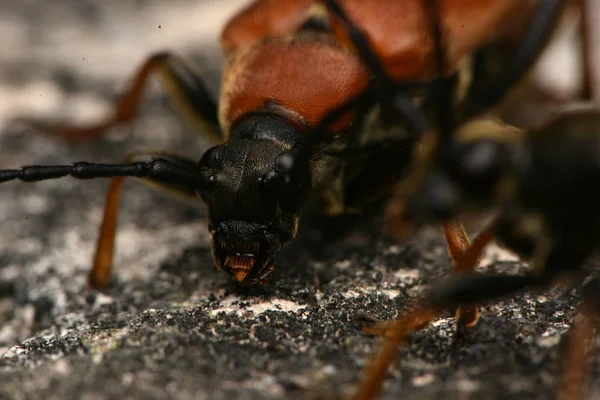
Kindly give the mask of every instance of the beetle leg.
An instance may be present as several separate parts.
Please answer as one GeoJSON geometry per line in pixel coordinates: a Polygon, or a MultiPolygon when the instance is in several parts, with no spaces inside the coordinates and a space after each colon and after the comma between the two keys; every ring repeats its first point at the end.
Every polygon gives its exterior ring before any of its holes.
{"type": "MultiPolygon", "coordinates": [[[[460,263],[460,258],[471,245],[468,235],[465,231],[463,224],[459,221],[451,221],[442,224],[442,229],[447,245],[447,249],[453,264],[455,274],[471,273],[478,263],[479,259],[474,263],[460,263]]],[[[472,327],[477,323],[478,317],[477,305],[473,304],[462,304],[457,310],[456,315],[458,331],[462,331],[462,327],[472,327]]]]}
{"type": "Polygon", "coordinates": [[[407,314],[390,323],[386,330],[385,341],[382,347],[365,371],[365,376],[353,400],[373,400],[378,393],[385,378],[389,366],[395,358],[399,351],[399,346],[406,338],[409,333],[424,328],[445,309],[466,303],[474,303],[515,292],[537,283],[537,277],[529,275],[521,276],[497,276],[472,274],[457,277],[441,286],[432,290],[417,310],[407,314]]]}
{"type": "MultiPolygon", "coordinates": [[[[475,238],[473,242],[469,244],[469,239],[462,224],[457,221],[443,223],[442,227],[454,268],[453,272],[456,274],[472,273],[481,260],[481,256],[485,248],[494,237],[495,224],[493,223],[484,228],[475,238]]],[[[478,319],[478,311],[476,303],[464,303],[459,306],[456,314],[458,335],[464,332],[464,328],[471,327],[477,323],[478,319]]]]}
{"type": "MultiPolygon", "coordinates": [[[[484,228],[474,239],[471,244],[462,224],[458,221],[451,221],[442,224],[442,228],[448,247],[448,252],[452,260],[454,268],[453,273],[458,276],[470,275],[479,262],[482,254],[485,248],[494,237],[495,225],[495,221],[484,228]]],[[[478,317],[478,312],[476,303],[467,301],[457,305],[457,331],[459,335],[464,331],[464,328],[473,326],[477,323],[478,317]]],[[[374,335],[388,335],[392,323],[382,323],[378,321],[372,325],[363,329],[366,333],[374,335]]]]}
{"type": "MultiPolygon", "coordinates": [[[[501,297],[529,288],[546,288],[564,273],[565,269],[574,272],[573,267],[580,267],[590,252],[583,250],[573,253],[568,243],[557,242],[544,260],[541,274],[530,273],[525,275],[494,275],[469,273],[457,276],[451,280],[431,289],[421,302],[417,310],[390,323],[386,329],[384,345],[367,370],[366,377],[363,381],[354,399],[359,400],[371,400],[379,391],[385,377],[386,371],[398,352],[398,347],[410,332],[424,327],[444,310],[466,304],[475,304],[501,297]]],[[[586,365],[581,363],[581,354],[586,350],[581,347],[581,339],[590,338],[590,326],[586,323],[576,323],[573,335],[576,340],[570,346],[565,370],[570,372],[566,374],[563,380],[563,390],[568,391],[571,384],[579,385],[585,374],[586,365]]],[[[493,236],[497,222],[494,222],[477,236],[470,247],[460,258],[457,268],[463,270],[466,266],[475,264],[486,244],[493,236]]],[[[600,315],[597,308],[598,300],[597,288],[589,288],[584,295],[584,306],[581,310],[589,315],[600,315]]],[[[566,398],[574,398],[565,393],[566,398]]]]}
{"type": "Polygon", "coordinates": [[[565,354],[562,361],[562,374],[559,387],[558,400],[584,399],[589,366],[588,363],[587,346],[593,338],[596,330],[595,320],[600,316],[600,296],[598,290],[598,285],[600,282],[597,277],[596,277],[582,287],[582,301],[579,307],[579,312],[574,321],[568,333],[568,343],[565,354]]]}
{"type": "Polygon", "coordinates": [[[135,119],[137,110],[149,78],[153,73],[157,73],[161,83],[166,90],[168,95],[174,102],[182,113],[204,138],[214,143],[222,141],[218,121],[217,106],[206,88],[204,83],[199,74],[188,63],[168,51],[155,54],[148,58],[134,76],[129,87],[121,96],[116,106],[112,116],[96,124],[85,126],[58,125],[34,119],[17,119],[17,122],[23,122],[51,135],[56,136],[72,141],[96,139],[101,136],[109,129],[117,125],[130,123],[135,119]]]}
{"type": "MultiPolygon", "coordinates": [[[[124,177],[117,177],[112,179],[106,198],[105,203],[102,221],[97,242],[93,265],[88,277],[88,281],[90,286],[95,289],[99,289],[107,286],[110,276],[112,268],[119,208],[120,200],[124,179],[124,177]]],[[[142,158],[162,157],[191,171],[196,171],[196,163],[183,157],[178,156],[168,153],[163,153],[152,151],[139,151],[128,155],[124,161],[128,163],[142,158]]],[[[154,187],[166,190],[177,195],[182,198],[193,201],[198,202],[199,198],[193,188],[187,185],[169,185],[151,178],[140,178],[141,181],[154,187]]]]}

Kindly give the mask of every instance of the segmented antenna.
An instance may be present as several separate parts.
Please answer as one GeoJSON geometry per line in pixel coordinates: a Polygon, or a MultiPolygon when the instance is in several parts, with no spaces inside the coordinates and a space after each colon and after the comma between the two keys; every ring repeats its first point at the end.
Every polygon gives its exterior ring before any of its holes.
{"type": "Polygon", "coordinates": [[[186,168],[163,158],[155,158],[150,162],[137,162],[125,164],[102,164],[83,162],[78,162],[71,165],[56,165],[46,166],[34,165],[16,169],[0,170],[0,183],[15,180],[30,182],[61,178],[67,176],[79,179],[109,178],[116,177],[128,177],[149,178],[170,185],[178,185],[201,189],[207,184],[207,180],[198,170],[186,168]]]}

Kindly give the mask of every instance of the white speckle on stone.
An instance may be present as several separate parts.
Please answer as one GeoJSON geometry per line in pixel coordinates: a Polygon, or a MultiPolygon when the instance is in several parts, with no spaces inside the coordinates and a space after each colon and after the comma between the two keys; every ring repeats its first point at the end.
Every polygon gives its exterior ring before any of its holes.
{"type": "Polygon", "coordinates": [[[420,271],[416,269],[398,269],[400,270],[395,271],[393,275],[393,277],[399,281],[400,281],[407,284],[414,284],[420,277],[420,271]]]}
{"type": "Polygon", "coordinates": [[[398,290],[388,289],[384,289],[377,293],[381,293],[391,299],[394,299],[400,295],[400,291],[398,290]]]}
{"type": "Polygon", "coordinates": [[[451,317],[453,318],[441,318],[434,321],[430,324],[431,326],[436,327],[441,327],[450,325],[455,323],[455,318],[451,317]]]}
{"type": "Polygon", "coordinates": [[[483,267],[487,266],[496,262],[516,262],[521,261],[519,257],[515,254],[507,250],[492,242],[487,246],[485,250],[484,255],[480,263],[480,266],[483,267]]]}
{"type": "Polygon", "coordinates": [[[134,381],[134,375],[131,373],[124,373],[122,377],[122,383],[126,386],[131,386],[131,385],[134,381]]]}
{"type": "Polygon", "coordinates": [[[537,298],[537,302],[542,304],[548,301],[548,298],[544,296],[538,296],[537,298]]]}
{"type": "Polygon", "coordinates": [[[0,358],[5,359],[15,358],[16,357],[27,354],[27,350],[19,345],[15,345],[8,349],[0,358]]]}
{"type": "Polygon", "coordinates": [[[39,215],[45,212],[49,209],[50,203],[47,197],[44,197],[37,194],[29,194],[21,198],[21,204],[26,212],[29,214],[39,215]]]}
{"type": "Polygon", "coordinates": [[[397,245],[393,245],[389,247],[389,248],[385,250],[385,254],[392,255],[396,255],[400,254],[401,248],[401,247],[397,245]]]}
{"type": "Polygon", "coordinates": [[[103,359],[103,353],[94,353],[93,355],[92,353],[91,359],[92,363],[97,365],[101,363],[103,359]]]}
{"type": "MultiPolygon", "coordinates": [[[[230,296],[221,301],[221,307],[210,311],[210,315],[214,317],[215,316],[222,312],[229,313],[235,313],[240,316],[247,312],[251,312],[258,315],[268,311],[288,312],[286,313],[297,312],[307,307],[287,300],[279,299],[272,299],[269,301],[257,302],[246,307],[240,306],[238,297],[230,296]]],[[[251,299],[250,301],[244,301],[244,304],[248,302],[252,303],[251,299]]]]}
{"type": "Polygon", "coordinates": [[[348,299],[352,299],[357,298],[361,296],[370,294],[375,293],[379,295],[385,296],[391,299],[397,298],[400,294],[400,290],[390,289],[383,289],[373,286],[361,288],[355,288],[342,293],[343,296],[348,299]]]}
{"type": "Polygon", "coordinates": [[[321,369],[321,373],[328,376],[333,376],[336,374],[337,370],[334,365],[328,364],[321,369]]]}
{"type": "Polygon", "coordinates": [[[415,386],[419,387],[428,385],[434,382],[436,377],[432,374],[426,374],[424,375],[418,376],[413,378],[412,383],[415,386]]]}
{"type": "Polygon", "coordinates": [[[547,331],[542,334],[536,341],[537,345],[541,347],[548,348],[555,347],[559,343],[561,339],[561,335],[555,331],[551,333],[547,331]]]}
{"type": "Polygon", "coordinates": [[[343,261],[339,261],[334,264],[335,268],[342,270],[344,270],[349,268],[352,266],[352,262],[349,260],[341,260],[343,261]]]}
{"type": "Polygon", "coordinates": [[[56,371],[60,374],[65,376],[69,375],[72,371],[71,365],[69,361],[65,359],[60,359],[55,363],[54,367],[56,371]]]}
{"type": "Polygon", "coordinates": [[[356,290],[349,290],[343,293],[342,294],[345,298],[350,299],[356,298],[364,294],[356,290]]]}
{"type": "Polygon", "coordinates": [[[566,314],[562,311],[556,311],[553,315],[553,317],[558,319],[559,318],[563,318],[565,315],[566,314]]]}
{"type": "Polygon", "coordinates": [[[112,304],[113,302],[113,298],[99,292],[96,295],[95,300],[93,305],[93,309],[96,310],[103,306],[103,305],[112,304]]]}
{"type": "Polygon", "coordinates": [[[456,387],[460,392],[467,393],[471,393],[476,391],[480,389],[480,385],[479,383],[472,380],[466,379],[460,379],[455,383],[456,387]]]}

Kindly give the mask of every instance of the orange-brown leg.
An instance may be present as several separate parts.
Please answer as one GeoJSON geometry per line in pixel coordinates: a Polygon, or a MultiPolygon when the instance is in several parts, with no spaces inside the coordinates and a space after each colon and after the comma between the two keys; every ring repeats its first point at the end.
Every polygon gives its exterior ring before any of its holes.
{"type": "MultiPolygon", "coordinates": [[[[442,224],[442,228],[448,247],[448,252],[452,260],[454,268],[454,274],[467,274],[472,272],[478,264],[484,248],[493,239],[493,224],[487,227],[477,235],[472,245],[461,221],[452,221],[442,224]],[[476,258],[472,258],[475,253],[476,258]]],[[[462,304],[458,309],[456,315],[459,331],[464,327],[471,327],[476,324],[478,317],[477,304],[462,304]]],[[[369,335],[380,336],[386,335],[389,328],[388,323],[380,321],[374,321],[368,326],[363,328],[364,332],[369,335]]]]}
{"type": "MultiPolygon", "coordinates": [[[[453,221],[442,224],[442,228],[445,239],[447,243],[447,248],[454,267],[454,273],[471,273],[477,264],[477,261],[471,265],[459,262],[460,258],[470,246],[470,241],[462,223],[459,221],[453,221]]],[[[457,323],[461,326],[470,327],[476,324],[478,317],[477,305],[473,304],[466,304],[459,307],[456,314],[457,323]]]]}
{"type": "MultiPolygon", "coordinates": [[[[121,195],[124,179],[123,177],[112,178],[105,202],[103,220],[100,229],[92,268],[89,273],[88,280],[89,285],[95,289],[100,289],[107,286],[110,278],[112,268],[119,208],[121,195]]],[[[186,164],[195,167],[195,162],[179,156],[168,153],[161,153],[154,151],[139,151],[128,155],[125,160],[125,163],[133,162],[143,157],[149,158],[156,157],[160,157],[179,164],[186,164]]],[[[159,182],[144,178],[139,180],[149,185],[163,189],[190,200],[198,201],[199,199],[194,191],[186,187],[168,186],[159,182]]]]}
{"type": "MultiPolygon", "coordinates": [[[[456,303],[455,298],[461,298],[464,292],[472,289],[467,285],[462,284],[456,277],[455,281],[450,283],[451,290],[447,290],[441,296],[434,292],[429,297],[424,299],[417,310],[389,323],[386,327],[384,344],[368,368],[357,393],[352,399],[357,400],[373,400],[378,393],[385,378],[386,372],[399,351],[399,346],[411,332],[424,328],[441,313],[445,303],[456,303]]],[[[485,247],[493,237],[495,224],[492,223],[476,236],[471,245],[463,250],[456,260],[454,268],[458,271],[472,271],[480,258],[485,247]]],[[[497,285],[500,290],[513,291],[515,284],[510,283],[505,285],[497,285]]],[[[450,231],[463,228],[460,224],[453,223],[447,227],[450,231]]],[[[489,286],[491,282],[476,282],[474,286],[489,286]]],[[[475,297],[486,291],[475,291],[475,297]]],[[[453,240],[449,247],[454,245],[458,240],[453,240]]],[[[469,278],[469,274],[464,273],[464,278],[469,278]]],[[[523,282],[517,282],[517,286],[523,282]]]]}
{"type": "MultiPolygon", "coordinates": [[[[471,273],[480,262],[480,257],[485,246],[492,240],[494,227],[492,224],[484,229],[476,238],[474,243],[477,253],[470,251],[469,255],[477,254],[477,258],[473,259],[464,257],[472,246],[461,222],[457,221],[453,221],[442,224],[444,236],[448,245],[448,252],[452,260],[454,268],[453,273],[460,274],[471,273]]],[[[477,323],[478,317],[478,310],[476,304],[462,304],[457,311],[456,316],[459,327],[472,327],[477,323]]]]}
{"type": "Polygon", "coordinates": [[[17,122],[24,123],[51,135],[60,137],[70,141],[81,141],[99,138],[109,129],[120,124],[129,124],[136,118],[137,110],[150,76],[155,72],[159,78],[161,83],[182,114],[188,119],[201,135],[211,142],[216,143],[221,141],[221,137],[218,124],[217,107],[206,88],[204,83],[197,72],[181,58],[166,52],[151,55],[133,77],[131,85],[123,94],[119,100],[112,115],[103,121],[86,126],[58,125],[30,118],[19,118],[17,122]]]}
{"type": "Polygon", "coordinates": [[[594,322],[599,316],[598,304],[599,298],[597,291],[597,281],[592,281],[590,285],[595,283],[595,287],[588,291],[587,296],[584,292],[582,303],[579,309],[579,313],[569,331],[568,338],[568,345],[566,349],[566,353],[562,361],[562,374],[559,387],[558,400],[580,400],[584,399],[586,390],[588,373],[589,372],[587,347],[595,335],[596,330],[594,322]]]}
{"type": "Polygon", "coordinates": [[[365,376],[358,391],[353,398],[355,400],[372,400],[379,392],[390,364],[391,364],[396,357],[399,351],[399,346],[405,339],[408,334],[412,332],[423,328],[439,315],[439,311],[428,309],[423,309],[411,313],[396,320],[389,323],[386,332],[384,343],[377,355],[372,361],[366,372],[365,376]]]}

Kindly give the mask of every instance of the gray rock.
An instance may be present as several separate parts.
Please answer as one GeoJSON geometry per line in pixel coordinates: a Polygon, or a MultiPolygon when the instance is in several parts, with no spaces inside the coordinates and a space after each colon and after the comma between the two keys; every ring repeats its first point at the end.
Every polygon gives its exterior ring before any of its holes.
{"type": "MultiPolygon", "coordinates": [[[[85,284],[108,182],[64,179],[36,184],[6,183],[0,192],[0,399],[90,399],[127,398],[228,399],[338,398],[351,394],[379,340],[361,333],[363,314],[386,320],[409,309],[427,286],[438,281],[451,270],[439,230],[427,229],[406,243],[397,243],[383,236],[379,216],[359,221],[348,233],[330,244],[318,258],[300,241],[287,247],[278,260],[278,271],[264,287],[241,288],[212,268],[204,208],[183,203],[134,183],[127,186],[123,201],[114,278],[105,294],[92,291],[85,284]]],[[[97,0],[18,3],[2,0],[0,6],[11,26],[0,24],[0,33],[18,32],[5,59],[0,59],[0,168],[10,168],[32,163],[64,163],[76,161],[119,162],[128,151],[145,147],[164,148],[198,158],[206,144],[175,116],[161,94],[151,91],[130,137],[119,131],[93,143],[71,146],[8,123],[11,117],[27,112],[85,121],[106,109],[144,54],[163,45],[158,34],[141,35],[163,17],[166,22],[184,18],[186,10],[202,18],[187,25],[216,24],[217,9],[236,2],[176,1],[170,9],[161,2],[102,2],[97,0]],[[62,32],[76,32],[80,27],[82,34],[71,41],[71,60],[64,57],[70,45],[47,50],[60,42],[62,32]],[[132,47],[132,53],[118,56],[117,45],[132,47]]],[[[428,328],[412,335],[390,370],[383,398],[454,398],[459,399],[551,398],[557,389],[562,347],[577,304],[577,293],[553,292],[515,296],[483,306],[481,321],[461,341],[455,342],[454,320],[448,312],[428,328]]],[[[187,43],[206,43],[208,39],[178,37],[180,50],[199,64],[206,75],[218,77],[219,57],[214,44],[191,50],[187,43]]],[[[499,273],[519,273],[527,267],[492,245],[481,268],[499,273]]],[[[592,398],[600,398],[597,351],[592,352],[592,398]]],[[[219,79],[210,79],[216,91],[219,79]]]]}

